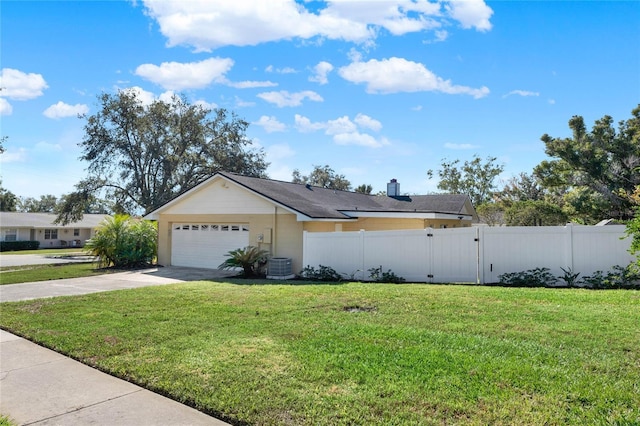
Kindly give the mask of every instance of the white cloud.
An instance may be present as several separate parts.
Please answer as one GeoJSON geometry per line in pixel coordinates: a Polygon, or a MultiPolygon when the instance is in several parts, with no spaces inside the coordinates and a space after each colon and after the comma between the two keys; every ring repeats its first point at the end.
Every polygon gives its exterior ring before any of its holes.
{"type": "Polygon", "coordinates": [[[548,103],[552,105],[553,105],[557,102],[556,101],[555,99],[550,99],[552,98],[548,99],[548,103]]]}
{"type": "Polygon", "coordinates": [[[377,120],[363,114],[358,114],[353,121],[347,116],[340,117],[336,119],[323,122],[312,122],[306,117],[295,114],[295,125],[297,130],[302,133],[309,133],[314,131],[323,130],[326,135],[332,136],[333,141],[339,145],[355,145],[377,148],[390,144],[385,137],[377,138],[359,130],[366,129],[378,131],[382,128],[382,124],[377,120]]]}
{"type": "Polygon", "coordinates": [[[323,85],[328,83],[327,75],[334,69],[333,65],[325,61],[321,61],[313,68],[314,74],[309,77],[309,81],[318,83],[323,85]]]}
{"type": "Polygon", "coordinates": [[[235,105],[237,108],[248,107],[252,107],[256,105],[256,103],[251,101],[246,101],[237,96],[235,96],[235,105]]]}
{"type": "Polygon", "coordinates": [[[149,105],[157,98],[152,92],[146,91],[138,86],[133,86],[133,87],[121,89],[118,89],[119,91],[130,92],[136,95],[137,99],[140,100],[143,105],[149,105]]]}
{"type": "Polygon", "coordinates": [[[136,68],[135,74],[140,76],[168,90],[178,90],[202,88],[206,87],[214,82],[219,83],[228,83],[225,74],[232,68],[234,61],[228,58],[211,58],[198,62],[185,63],[171,62],[164,62],[159,66],[152,64],[145,64],[141,65],[136,68]]]}
{"type": "Polygon", "coordinates": [[[388,59],[378,60],[373,59],[367,62],[355,62],[339,69],[340,76],[346,80],[358,84],[366,84],[366,92],[371,93],[380,93],[385,94],[403,92],[412,92],[435,91],[450,94],[466,94],[478,99],[486,96],[490,93],[488,87],[474,88],[452,84],[450,80],[445,80],[439,77],[429,70],[422,64],[401,58],[393,57],[388,59]]]}
{"type": "Polygon", "coordinates": [[[459,22],[464,29],[474,28],[479,31],[487,31],[491,29],[492,25],[489,20],[493,14],[493,10],[485,4],[483,0],[462,0],[458,1],[452,1],[445,7],[452,18],[459,22]]]}
{"type": "Polygon", "coordinates": [[[61,145],[59,144],[54,144],[42,141],[36,144],[34,148],[34,152],[44,153],[57,152],[61,151],[62,149],[61,145]]]}
{"type": "Polygon", "coordinates": [[[28,74],[18,70],[9,68],[3,68],[0,74],[0,86],[2,89],[0,92],[0,97],[6,97],[15,100],[29,100],[43,95],[43,90],[49,87],[41,74],[29,73],[28,74]]]}
{"type": "Polygon", "coordinates": [[[516,95],[524,97],[535,96],[535,97],[539,96],[539,92],[535,92],[523,90],[514,90],[503,96],[503,98],[510,97],[508,96],[516,95]]]}
{"type": "Polygon", "coordinates": [[[295,155],[295,151],[287,144],[277,144],[269,146],[266,150],[266,160],[271,163],[279,161],[284,159],[293,157],[295,155]]]}
{"type": "Polygon", "coordinates": [[[476,149],[480,146],[469,144],[465,144],[449,143],[445,143],[444,146],[445,148],[455,150],[467,150],[476,149]]]}
{"type": "Polygon", "coordinates": [[[193,103],[196,105],[198,105],[206,109],[213,110],[219,107],[218,106],[216,103],[212,102],[208,102],[204,100],[198,100],[193,103]]]}
{"type": "Polygon", "coordinates": [[[367,128],[377,132],[382,128],[381,122],[370,117],[366,115],[360,113],[353,119],[359,126],[363,128],[367,128]]]}
{"type": "Polygon", "coordinates": [[[298,71],[293,68],[289,67],[279,68],[274,68],[273,65],[270,65],[265,68],[265,72],[272,73],[287,74],[291,74],[298,73],[296,72],[298,71]]]}
{"type": "Polygon", "coordinates": [[[273,87],[278,86],[278,84],[270,81],[245,81],[241,82],[230,82],[226,83],[231,87],[242,89],[250,88],[273,87]]]}
{"type": "Polygon", "coordinates": [[[13,109],[10,103],[3,98],[0,98],[0,115],[11,115],[13,111],[13,109]]]}
{"type": "Polygon", "coordinates": [[[267,133],[282,132],[286,130],[286,125],[278,121],[276,117],[272,116],[267,116],[263,115],[257,122],[251,123],[263,128],[267,133]]]}
{"type": "Polygon", "coordinates": [[[307,99],[318,102],[322,102],[323,98],[315,92],[311,91],[305,91],[293,93],[289,93],[288,91],[281,91],[277,92],[274,91],[270,92],[266,92],[256,95],[260,98],[279,107],[289,107],[300,106],[303,100],[307,99]]]}
{"type": "Polygon", "coordinates": [[[59,102],[47,108],[43,113],[47,118],[57,119],[67,117],[74,117],[88,113],[89,109],[88,105],[82,104],[70,105],[60,101],[59,102]]]}
{"type": "Polygon", "coordinates": [[[0,155],[0,163],[8,164],[9,163],[23,162],[27,160],[28,155],[27,154],[27,150],[24,148],[19,148],[16,150],[8,149],[0,155]]]}
{"type": "Polygon", "coordinates": [[[196,51],[208,51],[224,46],[245,46],[296,38],[304,40],[317,39],[342,40],[355,43],[371,44],[382,29],[395,36],[416,32],[430,31],[447,24],[450,18],[459,22],[463,28],[473,28],[482,31],[491,29],[490,18],[493,12],[482,0],[471,0],[447,2],[433,2],[426,0],[349,1],[303,2],[292,0],[243,0],[239,1],[219,0],[197,1],[167,0],[143,0],[148,15],[157,21],[161,32],[167,37],[169,46],[182,45],[193,46],[196,51]],[[308,9],[307,4],[316,10],[308,9]]]}

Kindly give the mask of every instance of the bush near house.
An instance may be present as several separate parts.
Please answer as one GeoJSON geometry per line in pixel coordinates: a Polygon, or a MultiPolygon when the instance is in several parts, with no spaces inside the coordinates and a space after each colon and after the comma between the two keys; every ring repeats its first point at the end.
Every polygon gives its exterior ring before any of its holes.
{"type": "Polygon", "coordinates": [[[126,268],[146,265],[152,263],[157,253],[157,229],[155,223],[145,220],[134,219],[126,215],[117,215],[105,219],[98,228],[94,237],[86,242],[85,249],[91,254],[98,257],[100,266],[105,267],[113,266],[126,268]]]}
{"type": "Polygon", "coordinates": [[[266,264],[269,253],[254,246],[248,246],[244,248],[239,248],[228,252],[225,256],[230,257],[217,267],[220,269],[231,269],[242,268],[244,278],[255,277],[263,275],[262,270],[266,264]]]}
{"type": "Polygon", "coordinates": [[[39,241],[0,241],[0,252],[11,251],[34,250],[38,250],[40,243],[39,241]]]}

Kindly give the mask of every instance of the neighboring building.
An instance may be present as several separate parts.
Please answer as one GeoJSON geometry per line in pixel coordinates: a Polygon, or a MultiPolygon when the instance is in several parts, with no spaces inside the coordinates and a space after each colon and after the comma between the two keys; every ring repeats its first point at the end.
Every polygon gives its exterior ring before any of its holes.
{"type": "Polygon", "coordinates": [[[97,214],[85,214],[81,221],[68,224],[64,226],[52,223],[56,219],[56,214],[44,213],[0,212],[0,240],[5,241],[40,241],[40,248],[81,247],[94,235],[96,227],[109,215],[97,214]]]}
{"type": "Polygon", "coordinates": [[[388,186],[388,192],[394,196],[377,196],[321,188],[308,185],[242,176],[230,173],[218,173],[210,178],[150,213],[144,218],[158,221],[158,264],[165,265],[216,268],[226,259],[225,255],[228,251],[251,245],[268,250],[273,257],[291,258],[293,271],[298,273],[302,268],[303,232],[332,232],[368,230],[387,230],[462,227],[470,226],[477,216],[468,195],[444,195],[400,196],[399,184],[393,179],[388,186]]]}

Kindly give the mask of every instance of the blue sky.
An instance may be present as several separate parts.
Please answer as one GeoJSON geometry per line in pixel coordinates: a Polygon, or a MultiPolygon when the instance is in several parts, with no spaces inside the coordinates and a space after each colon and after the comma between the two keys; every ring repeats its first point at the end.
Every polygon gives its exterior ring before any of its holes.
{"type": "Polygon", "coordinates": [[[84,122],[76,114],[97,112],[97,94],[125,89],[137,90],[147,102],[179,91],[192,101],[233,111],[250,123],[248,136],[267,153],[269,177],[289,181],[294,168],[306,174],[316,165],[327,164],[354,184],[371,184],[376,192],[384,189],[391,178],[399,180],[403,194],[436,192],[437,179],[427,180],[427,169],[438,169],[442,160],[494,156],[506,168],[501,180],[531,169],[546,157],[540,137],[545,133],[558,137],[571,136],[566,122],[574,115],[582,115],[589,126],[607,113],[617,121],[627,119],[640,100],[640,2],[632,1],[364,1],[212,0],[208,1],[140,0],[131,1],[1,1],[0,117],[6,152],[0,156],[2,186],[19,196],[63,195],[85,176],[86,164],[79,161],[84,122]]]}

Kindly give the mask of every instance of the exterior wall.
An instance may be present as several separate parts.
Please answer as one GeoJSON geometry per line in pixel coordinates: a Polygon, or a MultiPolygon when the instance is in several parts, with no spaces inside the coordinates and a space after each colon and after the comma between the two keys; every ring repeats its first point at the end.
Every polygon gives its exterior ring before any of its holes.
{"type": "MultiPolygon", "coordinates": [[[[85,228],[72,228],[68,227],[62,228],[53,227],[47,229],[57,229],[57,239],[45,239],[45,229],[24,228],[12,228],[17,230],[16,241],[40,241],[40,248],[79,247],[83,247],[87,240],[91,238],[95,233],[95,229],[85,228]],[[74,229],[79,229],[79,235],[74,237],[74,229]]],[[[4,242],[5,236],[5,226],[0,229],[0,237],[4,242]]]]}
{"type": "Polygon", "coordinates": [[[452,220],[440,219],[413,219],[407,218],[403,219],[383,218],[358,218],[358,221],[340,222],[304,222],[304,230],[310,232],[339,232],[340,230],[345,232],[362,230],[371,231],[396,230],[419,229],[431,228],[438,229],[443,227],[450,228],[470,227],[471,223],[453,219],[452,220]]]}

